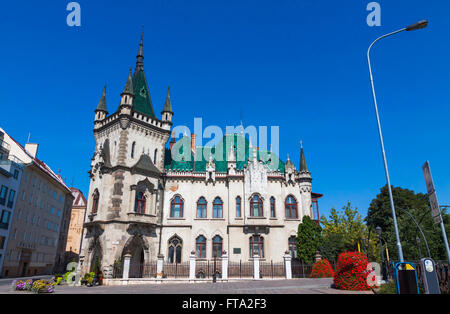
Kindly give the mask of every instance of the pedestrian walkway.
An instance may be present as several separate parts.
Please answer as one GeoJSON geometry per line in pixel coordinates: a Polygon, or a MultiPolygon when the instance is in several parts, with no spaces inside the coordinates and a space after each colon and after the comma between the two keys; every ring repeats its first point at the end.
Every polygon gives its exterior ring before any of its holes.
{"type": "MultiPolygon", "coordinates": [[[[328,294],[374,294],[371,292],[351,292],[338,290],[331,287],[332,283],[332,279],[292,279],[294,280],[253,281],[219,283],[185,283],[169,284],[169,283],[145,285],[119,286],[82,287],[58,286],[55,293],[58,294],[225,294],[229,295],[244,294],[328,294]]],[[[4,286],[0,286],[0,293],[16,293],[4,286]]]]}

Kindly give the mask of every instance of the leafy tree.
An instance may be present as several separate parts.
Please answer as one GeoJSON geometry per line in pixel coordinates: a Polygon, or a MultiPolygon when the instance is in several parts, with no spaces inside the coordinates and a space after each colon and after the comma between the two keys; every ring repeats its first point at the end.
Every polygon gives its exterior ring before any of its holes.
{"type": "Polygon", "coordinates": [[[298,248],[297,253],[297,258],[305,263],[312,264],[316,251],[320,248],[321,244],[321,227],[316,224],[309,216],[305,216],[302,222],[298,228],[297,244],[298,248]]]}
{"type": "MultiPolygon", "coordinates": [[[[429,205],[428,196],[421,193],[416,194],[414,191],[393,186],[392,190],[400,238],[402,246],[404,258],[407,260],[417,260],[428,255],[425,243],[414,221],[406,214],[404,210],[410,213],[420,225],[426,237],[432,258],[436,260],[446,260],[446,255],[441,232],[440,227],[434,223],[429,205]],[[420,249],[421,255],[419,255],[419,248],[416,241],[417,236],[420,238],[420,249]]],[[[398,260],[398,255],[391,208],[387,185],[386,185],[371,203],[368,211],[368,215],[366,219],[368,227],[374,230],[378,225],[383,229],[382,236],[387,243],[389,254],[391,259],[398,260]]],[[[450,216],[444,212],[443,215],[446,230],[450,230],[450,216]]]]}
{"type": "Polygon", "coordinates": [[[323,237],[322,245],[320,248],[320,252],[323,257],[328,260],[334,263],[336,263],[338,255],[346,250],[344,244],[344,239],[342,235],[337,233],[331,233],[323,237]]]}

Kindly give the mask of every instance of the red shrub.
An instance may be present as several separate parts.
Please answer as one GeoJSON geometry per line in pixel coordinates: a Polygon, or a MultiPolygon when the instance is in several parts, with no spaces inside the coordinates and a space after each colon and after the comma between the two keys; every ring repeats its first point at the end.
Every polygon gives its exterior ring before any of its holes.
{"type": "Polygon", "coordinates": [[[357,291],[367,291],[373,288],[367,283],[372,281],[367,279],[371,279],[375,275],[372,271],[368,269],[369,262],[365,254],[358,252],[347,252],[345,253],[341,253],[338,258],[337,265],[336,273],[334,277],[334,284],[337,289],[357,291]]]}
{"type": "Polygon", "coordinates": [[[334,276],[334,272],[328,260],[324,259],[317,262],[313,265],[312,274],[311,272],[310,278],[329,278],[334,276]]]}

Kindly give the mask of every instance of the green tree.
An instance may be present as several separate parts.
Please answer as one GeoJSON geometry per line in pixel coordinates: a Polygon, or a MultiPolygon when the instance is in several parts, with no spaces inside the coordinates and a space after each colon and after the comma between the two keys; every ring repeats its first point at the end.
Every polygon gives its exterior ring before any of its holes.
{"type": "Polygon", "coordinates": [[[367,254],[369,259],[372,260],[377,257],[377,240],[374,234],[369,231],[364,221],[364,217],[360,215],[357,208],[352,208],[351,204],[349,201],[346,206],[343,207],[341,212],[332,207],[329,218],[322,216],[321,219],[321,223],[323,226],[323,239],[322,254],[330,260],[336,261],[339,254],[346,251],[354,251],[358,250],[358,243],[363,252],[364,250],[362,238],[366,238],[367,254]]]}
{"type": "Polygon", "coordinates": [[[298,226],[297,246],[298,244],[297,257],[298,259],[305,263],[312,264],[314,260],[314,256],[316,252],[320,248],[321,244],[321,227],[316,224],[309,216],[304,216],[302,223],[298,226]]]}
{"type": "MultiPolygon", "coordinates": [[[[398,187],[392,188],[400,238],[402,246],[404,258],[408,260],[416,260],[428,255],[424,240],[415,223],[404,211],[405,210],[411,214],[419,224],[423,231],[427,240],[432,258],[436,260],[446,260],[446,254],[442,238],[442,234],[439,226],[435,224],[432,218],[427,195],[398,187]],[[419,255],[419,248],[416,241],[417,236],[420,238],[420,249],[421,255],[419,255]]],[[[398,255],[391,208],[387,185],[386,185],[371,203],[368,211],[368,215],[366,219],[368,225],[373,231],[378,225],[383,229],[382,236],[387,243],[389,254],[391,259],[398,260],[398,255]]],[[[449,230],[450,222],[449,215],[444,212],[443,215],[446,230],[449,230]]]]}

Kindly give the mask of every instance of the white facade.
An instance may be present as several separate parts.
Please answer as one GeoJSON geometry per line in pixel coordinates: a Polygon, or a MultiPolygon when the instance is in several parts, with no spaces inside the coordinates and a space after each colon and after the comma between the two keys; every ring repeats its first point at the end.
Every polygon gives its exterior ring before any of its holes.
{"type": "MultiPolygon", "coordinates": [[[[142,43],[135,72],[132,78],[130,73],[119,107],[115,113],[108,115],[105,92],[96,110],[94,134],[96,145],[90,173],[91,177],[84,234],[80,259],[84,273],[92,270],[98,263],[108,279],[112,274],[113,265],[126,255],[131,254],[131,266],[163,258],[167,262],[188,262],[191,252],[195,252],[197,259],[212,259],[215,253],[219,259],[225,250],[231,261],[250,261],[256,254],[268,261],[281,262],[289,246],[289,239],[296,236],[298,227],[305,215],[312,217],[311,180],[302,152],[303,162],[298,172],[289,160],[274,169],[270,168],[258,157],[257,148],[251,146],[243,135],[233,134],[227,136],[245,143],[242,154],[232,146],[225,153],[227,157],[224,164],[212,158],[207,161],[199,159],[198,164],[175,160],[177,150],[166,148],[171,132],[173,112],[169,93],[160,119],[143,111],[154,112],[150,101],[149,109],[137,104],[136,97],[145,93],[147,85],[142,83],[143,65],[140,59],[142,43]],[[236,158],[241,155],[246,156],[245,162],[236,163],[236,158]],[[201,208],[207,209],[205,215],[201,208]]],[[[196,151],[195,138],[191,139],[185,136],[182,140],[190,142],[183,148],[196,157],[196,151]]]]}

